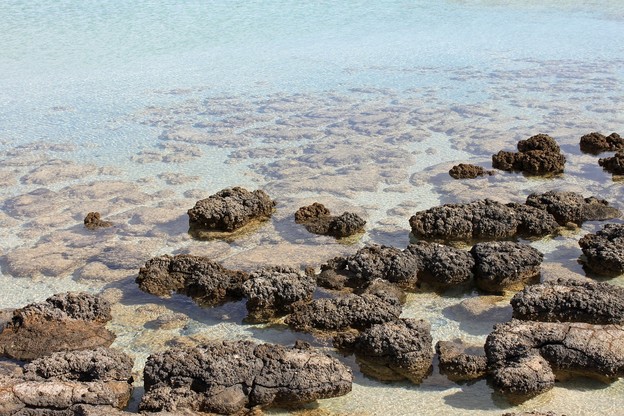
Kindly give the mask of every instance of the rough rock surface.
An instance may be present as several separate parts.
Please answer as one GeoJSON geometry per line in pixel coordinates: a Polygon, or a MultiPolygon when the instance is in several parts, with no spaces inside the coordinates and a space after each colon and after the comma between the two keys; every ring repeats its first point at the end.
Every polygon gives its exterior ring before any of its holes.
{"type": "Polygon", "coordinates": [[[345,258],[337,257],[322,265],[318,281],[321,286],[334,289],[340,289],[346,285],[354,287],[361,287],[376,279],[384,279],[403,287],[410,288],[415,286],[418,278],[418,271],[422,268],[422,264],[418,258],[408,251],[386,246],[373,244],[360,249],[353,255],[345,258]]]}
{"type": "Polygon", "coordinates": [[[470,251],[475,260],[474,275],[476,285],[481,289],[490,292],[501,292],[507,290],[517,290],[523,287],[526,283],[540,275],[540,268],[543,258],[543,254],[529,245],[507,241],[500,242],[485,242],[475,244],[470,251]]]}
{"type": "Polygon", "coordinates": [[[360,368],[363,373],[375,378],[387,381],[407,379],[418,385],[431,372],[433,356],[432,341],[430,324],[422,320],[412,319],[401,319],[397,321],[374,325],[361,333],[357,338],[354,344],[354,349],[360,368]]]}
{"type": "Polygon", "coordinates": [[[420,259],[422,266],[418,274],[418,281],[426,283],[436,287],[445,288],[462,284],[469,281],[472,277],[472,269],[474,265],[474,261],[469,252],[463,250],[440,244],[420,241],[414,244],[410,244],[405,250],[420,259]]]}
{"type": "Polygon", "coordinates": [[[480,354],[468,352],[476,348],[464,344],[460,339],[455,341],[439,341],[435,348],[439,358],[439,371],[453,381],[462,381],[479,379],[486,376],[487,372],[487,359],[481,346],[480,349],[480,354]]]}
{"type": "Polygon", "coordinates": [[[615,286],[607,283],[600,283],[589,280],[560,278],[540,284],[529,286],[522,291],[517,293],[511,300],[514,318],[525,320],[556,322],[584,322],[594,324],[624,324],[624,287],[615,286]]]}
{"type": "Polygon", "coordinates": [[[453,166],[449,171],[449,175],[455,179],[473,179],[482,176],[490,176],[494,174],[494,171],[487,170],[482,167],[470,164],[461,163],[461,164],[453,166]]]}
{"type": "Polygon", "coordinates": [[[40,303],[35,303],[13,311],[11,318],[1,329],[0,336],[0,355],[20,360],[32,360],[59,351],[68,351],[90,349],[101,347],[108,347],[115,340],[115,335],[103,326],[111,319],[109,302],[99,297],[85,293],[68,292],[54,295],[40,303]]]}
{"type": "Polygon", "coordinates": [[[624,273],[624,225],[620,224],[607,224],[595,234],[587,234],[579,240],[579,244],[585,257],[584,262],[584,266],[592,272],[600,275],[609,276],[616,276],[624,273]]]}
{"type": "Polygon", "coordinates": [[[535,411],[528,411],[530,412],[510,413],[505,413],[501,416],[565,416],[567,415],[563,415],[550,411],[545,412],[535,411]]]}
{"type": "Polygon", "coordinates": [[[296,223],[303,224],[308,231],[315,234],[332,236],[338,238],[342,238],[363,232],[366,221],[356,214],[349,212],[345,212],[339,216],[332,216],[330,212],[324,205],[315,202],[314,204],[300,208],[295,214],[295,219],[296,223]]]}
{"type": "Polygon", "coordinates": [[[85,218],[83,222],[84,222],[84,226],[88,229],[93,230],[100,228],[104,228],[112,226],[114,224],[111,222],[102,220],[100,212],[89,212],[85,218]]]}
{"type": "Polygon", "coordinates": [[[164,255],[149,260],[140,270],[136,282],[142,291],[159,296],[170,296],[174,291],[191,297],[199,304],[203,306],[212,306],[228,301],[242,299],[244,294],[242,287],[244,281],[248,279],[248,274],[244,272],[225,269],[219,264],[205,257],[190,255],[178,255],[174,256],[164,255]]]}
{"type": "Polygon", "coordinates": [[[599,165],[605,170],[614,175],[624,175],[624,151],[619,151],[612,157],[602,158],[598,160],[599,165]]]}
{"type": "Polygon", "coordinates": [[[215,194],[196,202],[195,206],[188,211],[190,229],[214,231],[234,231],[255,219],[260,220],[269,218],[272,214],[275,204],[265,192],[261,190],[250,192],[240,187],[235,187],[222,190],[215,194]]]}
{"type": "Polygon", "coordinates": [[[624,140],[616,132],[612,133],[608,136],[605,136],[597,132],[592,132],[580,138],[580,150],[587,153],[598,154],[607,151],[617,151],[624,150],[624,140]]]}
{"type": "Polygon", "coordinates": [[[247,341],[222,341],[191,348],[176,348],[149,356],[144,369],[145,393],[140,404],[140,411],[165,411],[174,412],[189,409],[197,411],[230,414],[255,406],[297,405],[320,399],[344,395],[352,389],[352,374],[350,369],[333,358],[305,347],[287,348],[272,344],[257,344],[247,341]]]}
{"type": "Polygon", "coordinates": [[[59,352],[34,360],[23,368],[8,362],[0,362],[0,383],[2,390],[0,397],[0,414],[44,416],[49,415],[62,415],[93,414],[101,405],[103,410],[122,409],[128,404],[132,390],[132,378],[131,373],[133,365],[132,359],[124,353],[106,348],[98,348],[94,350],[59,352]],[[89,409],[93,409],[88,413],[83,413],[89,409]]]}
{"type": "Polygon", "coordinates": [[[521,171],[530,175],[543,175],[554,174],[563,172],[566,159],[560,152],[560,148],[556,141],[550,136],[543,134],[538,134],[528,139],[519,141],[517,145],[518,153],[502,151],[492,156],[492,167],[506,171],[521,171]]]}
{"type": "Polygon", "coordinates": [[[527,197],[526,204],[530,206],[545,210],[555,217],[556,221],[561,225],[572,223],[579,225],[586,221],[606,220],[619,217],[621,214],[617,209],[610,206],[607,201],[593,197],[585,198],[581,195],[573,192],[557,192],[551,191],[540,194],[532,194],[527,197]]]}
{"type": "Polygon", "coordinates": [[[607,382],[624,375],[624,328],[619,325],[593,325],[585,323],[559,323],[514,320],[506,323],[496,325],[493,332],[487,337],[485,348],[491,380],[494,388],[506,396],[513,402],[522,401],[540,394],[552,388],[556,377],[561,377],[577,375],[593,377],[607,382]]]}
{"type": "Polygon", "coordinates": [[[312,300],[312,295],[316,287],[315,277],[289,267],[272,267],[250,273],[249,278],[243,285],[243,291],[247,301],[246,305],[251,319],[255,321],[265,321],[277,316],[286,314],[291,312],[292,304],[296,302],[308,302],[312,300]]]}
{"type": "Polygon", "coordinates": [[[351,329],[363,330],[373,325],[397,320],[401,313],[401,304],[397,298],[384,292],[373,294],[356,295],[352,294],[336,298],[325,298],[317,299],[308,304],[295,305],[293,313],[287,317],[285,322],[292,328],[299,331],[310,331],[314,329],[325,331],[341,331],[351,329]]]}
{"type": "Polygon", "coordinates": [[[416,213],[409,221],[413,233],[417,238],[450,241],[490,240],[511,238],[517,236],[542,236],[552,233],[557,229],[558,225],[553,216],[542,210],[524,205],[516,204],[502,204],[492,200],[487,199],[463,204],[447,204],[416,213]]]}

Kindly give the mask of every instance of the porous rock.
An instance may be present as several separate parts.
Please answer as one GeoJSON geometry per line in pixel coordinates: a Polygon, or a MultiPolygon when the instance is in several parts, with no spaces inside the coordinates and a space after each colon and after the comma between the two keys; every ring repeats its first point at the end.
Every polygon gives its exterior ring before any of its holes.
{"type": "Polygon", "coordinates": [[[588,270],[596,274],[611,277],[620,275],[624,273],[624,224],[607,224],[595,234],[587,234],[578,241],[584,255],[583,263],[588,270]]]}
{"type": "Polygon", "coordinates": [[[100,228],[104,228],[112,226],[114,224],[111,222],[102,220],[100,212],[89,212],[85,218],[83,222],[84,222],[84,226],[88,229],[93,230],[100,228]]]}
{"type": "Polygon", "coordinates": [[[484,353],[483,347],[477,348],[466,344],[459,339],[454,341],[438,341],[435,348],[439,358],[439,365],[440,373],[446,375],[451,381],[463,381],[479,379],[486,376],[487,372],[487,359],[484,353]],[[472,353],[479,348],[479,353],[472,353]]]}
{"type": "Polygon", "coordinates": [[[502,151],[492,156],[492,167],[506,171],[521,171],[530,175],[543,175],[554,174],[563,172],[566,159],[560,152],[560,148],[556,141],[551,137],[545,134],[538,134],[527,139],[519,141],[517,145],[518,153],[502,151]]]}
{"type": "Polygon", "coordinates": [[[244,295],[247,299],[247,308],[250,318],[255,321],[265,321],[277,316],[290,313],[292,305],[296,302],[309,302],[316,287],[316,282],[313,276],[288,267],[271,267],[250,273],[249,278],[243,285],[244,295]]]}
{"type": "Polygon", "coordinates": [[[607,382],[612,381],[624,374],[624,328],[619,325],[595,325],[584,323],[561,323],[514,320],[506,323],[496,325],[493,332],[487,337],[485,348],[492,385],[512,402],[520,402],[540,394],[552,388],[556,379],[577,375],[591,377],[607,382]]]}
{"type": "Polygon", "coordinates": [[[416,213],[409,221],[413,234],[418,238],[431,240],[454,241],[487,240],[507,239],[518,236],[533,237],[543,236],[554,232],[559,226],[552,215],[543,210],[519,204],[502,204],[492,200],[487,199],[461,204],[447,204],[416,213]]]}
{"type": "Polygon", "coordinates": [[[609,206],[609,203],[605,200],[593,197],[585,198],[580,194],[572,192],[560,192],[551,191],[541,194],[532,194],[527,197],[526,204],[530,206],[545,210],[552,215],[560,225],[565,225],[569,223],[573,223],[579,225],[586,221],[592,221],[612,219],[620,216],[622,214],[616,208],[609,206]]]}
{"type": "Polygon", "coordinates": [[[257,344],[247,341],[221,341],[190,348],[175,348],[149,356],[144,369],[145,393],[140,404],[140,411],[157,412],[174,412],[190,409],[196,411],[230,414],[256,406],[299,405],[320,399],[344,395],[352,389],[352,375],[351,370],[334,358],[307,348],[289,348],[272,344],[257,344]]]}
{"type": "Polygon", "coordinates": [[[399,319],[401,320],[380,324],[376,324],[365,330],[355,340],[354,349],[361,371],[365,374],[381,380],[388,381],[407,379],[418,385],[431,371],[433,357],[432,340],[430,324],[422,320],[412,319],[399,319]]]}
{"type": "Polygon", "coordinates": [[[597,132],[593,132],[580,137],[580,150],[587,153],[598,154],[607,151],[617,151],[624,150],[624,139],[621,138],[620,135],[614,132],[607,136],[597,132]]]}
{"type": "Polygon", "coordinates": [[[422,265],[418,273],[418,279],[419,283],[426,283],[435,287],[446,288],[462,284],[468,282],[472,277],[472,269],[474,265],[474,261],[469,252],[456,248],[445,245],[423,241],[420,241],[414,244],[410,244],[405,251],[411,253],[419,259],[418,263],[422,265]]]}
{"type": "Polygon", "coordinates": [[[111,318],[109,303],[101,297],[79,292],[69,292],[54,295],[40,303],[34,303],[13,311],[10,321],[5,323],[0,334],[0,355],[21,360],[32,360],[49,354],[53,352],[91,349],[99,347],[108,347],[115,340],[115,335],[104,327],[111,318]]]}
{"type": "Polygon", "coordinates": [[[263,220],[271,217],[275,203],[263,190],[256,190],[252,192],[240,187],[226,188],[205,199],[197,201],[194,207],[188,210],[189,224],[191,230],[221,231],[230,232],[235,230],[254,220],[263,220]]]}
{"type": "Polygon", "coordinates": [[[330,211],[322,204],[316,202],[311,205],[302,207],[295,213],[295,219],[296,223],[303,224],[308,231],[315,234],[332,236],[338,238],[348,237],[363,232],[366,221],[356,214],[349,212],[345,212],[339,216],[332,216],[330,211]]]}
{"type": "Polygon", "coordinates": [[[517,290],[523,287],[526,283],[540,275],[540,268],[543,258],[543,254],[529,245],[508,241],[500,242],[484,242],[475,244],[470,251],[475,260],[474,275],[476,285],[481,289],[490,292],[501,292],[507,290],[517,290]]]}
{"type": "Polygon", "coordinates": [[[192,255],[178,255],[174,256],[164,255],[149,260],[140,270],[136,282],[142,291],[159,296],[170,296],[174,291],[191,297],[199,304],[203,306],[213,306],[227,301],[238,300],[242,299],[244,294],[242,287],[244,281],[248,279],[248,274],[241,271],[229,270],[205,257],[192,255]]]}
{"type": "Polygon", "coordinates": [[[605,158],[600,158],[598,161],[599,165],[605,170],[614,175],[624,175],[624,151],[618,151],[614,156],[605,158]]]}
{"type": "Polygon", "coordinates": [[[300,331],[310,331],[314,329],[322,331],[343,331],[351,328],[361,330],[368,328],[373,325],[397,320],[401,313],[401,305],[399,299],[385,292],[379,292],[374,294],[365,294],[361,295],[351,294],[335,298],[324,298],[316,299],[310,303],[295,305],[293,313],[288,316],[285,321],[291,328],[300,331]]]}
{"type": "Polygon", "coordinates": [[[455,179],[473,179],[479,177],[488,175],[489,176],[493,175],[494,171],[487,170],[482,167],[470,164],[461,163],[461,164],[453,166],[449,171],[449,175],[455,179]]]}
{"type": "Polygon", "coordinates": [[[583,279],[561,278],[555,280],[550,280],[543,283],[526,287],[523,291],[517,293],[510,301],[513,308],[513,317],[517,319],[552,322],[584,322],[594,324],[624,324],[624,288],[606,283],[601,283],[583,279]]]}

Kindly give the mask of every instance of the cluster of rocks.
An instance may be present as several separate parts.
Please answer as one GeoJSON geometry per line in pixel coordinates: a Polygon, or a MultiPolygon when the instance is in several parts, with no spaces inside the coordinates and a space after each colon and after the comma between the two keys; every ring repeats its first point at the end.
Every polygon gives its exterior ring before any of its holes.
{"type": "Polygon", "coordinates": [[[553,138],[545,134],[538,134],[527,139],[519,141],[517,145],[518,152],[499,151],[498,153],[492,156],[492,165],[494,168],[506,171],[520,171],[530,175],[550,175],[564,172],[564,167],[566,160],[557,143],[553,138]]]}
{"type": "Polygon", "coordinates": [[[624,151],[618,151],[614,156],[605,158],[600,158],[598,162],[601,167],[605,170],[614,175],[624,175],[624,151]]]}
{"type": "Polygon", "coordinates": [[[332,236],[338,238],[348,237],[363,232],[366,221],[356,214],[349,212],[345,212],[339,216],[332,216],[330,211],[324,205],[315,202],[311,205],[299,208],[295,214],[295,222],[303,225],[310,232],[315,234],[332,236]]]}
{"type": "Polygon", "coordinates": [[[608,151],[620,151],[624,150],[624,139],[621,138],[620,135],[614,132],[607,136],[597,132],[593,132],[580,137],[580,150],[587,153],[596,154],[608,151]]]}
{"type": "Polygon", "coordinates": [[[525,204],[510,203],[504,204],[488,199],[462,204],[447,204],[418,212],[409,219],[413,235],[420,239],[450,241],[496,240],[519,237],[540,237],[557,232],[558,227],[573,224],[579,225],[586,221],[612,219],[620,216],[620,212],[605,201],[594,197],[585,198],[575,192],[550,192],[542,194],[530,194],[525,204]]]}

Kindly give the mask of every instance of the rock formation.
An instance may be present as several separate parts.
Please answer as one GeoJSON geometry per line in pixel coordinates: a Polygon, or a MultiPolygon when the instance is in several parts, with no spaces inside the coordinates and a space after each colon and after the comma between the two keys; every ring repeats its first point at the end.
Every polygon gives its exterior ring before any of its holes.
{"type": "Polygon", "coordinates": [[[616,132],[612,133],[608,136],[605,136],[597,132],[593,132],[581,137],[580,142],[580,150],[587,153],[598,154],[607,151],[617,151],[624,150],[624,140],[616,132]]]}
{"type": "Polygon", "coordinates": [[[324,205],[315,202],[314,204],[300,208],[295,214],[295,222],[299,224],[303,224],[308,231],[315,234],[332,236],[338,238],[348,237],[363,232],[366,221],[355,213],[345,212],[339,216],[332,216],[330,212],[324,205]]]}
{"type": "Polygon", "coordinates": [[[455,341],[439,341],[435,348],[439,358],[439,365],[440,373],[445,374],[451,381],[464,381],[478,379],[486,376],[487,372],[487,359],[481,346],[479,354],[469,352],[469,350],[473,350],[478,348],[471,347],[458,340],[455,341]]]}
{"type": "Polygon", "coordinates": [[[585,257],[583,261],[586,268],[593,273],[600,275],[613,277],[624,273],[624,225],[620,224],[606,224],[602,229],[595,234],[587,234],[579,240],[579,244],[585,257]]]}
{"type": "Polygon", "coordinates": [[[449,171],[449,175],[455,179],[472,179],[483,176],[490,176],[494,174],[494,171],[487,170],[482,167],[470,164],[461,163],[461,164],[453,166],[449,171]]]}
{"type": "Polygon", "coordinates": [[[517,145],[518,153],[502,151],[492,156],[492,167],[506,171],[521,171],[530,175],[542,175],[555,174],[563,172],[566,159],[560,152],[560,148],[556,141],[551,137],[545,134],[538,134],[527,139],[519,141],[517,145]]]}
{"type": "Polygon", "coordinates": [[[616,218],[621,215],[620,211],[610,206],[606,200],[600,199],[593,197],[585,198],[580,194],[572,192],[557,192],[551,191],[540,194],[532,194],[527,197],[526,204],[530,206],[545,210],[552,215],[558,223],[563,226],[572,223],[579,225],[586,221],[591,221],[604,220],[616,218]]]}
{"type": "Polygon", "coordinates": [[[84,226],[88,229],[93,230],[100,228],[104,228],[112,226],[114,224],[111,222],[102,220],[99,212],[89,212],[85,218],[83,222],[84,222],[84,226]]]}
{"type": "Polygon", "coordinates": [[[599,165],[605,170],[610,173],[614,175],[624,175],[624,151],[620,150],[620,151],[616,153],[613,157],[602,158],[598,160],[599,165]]]}

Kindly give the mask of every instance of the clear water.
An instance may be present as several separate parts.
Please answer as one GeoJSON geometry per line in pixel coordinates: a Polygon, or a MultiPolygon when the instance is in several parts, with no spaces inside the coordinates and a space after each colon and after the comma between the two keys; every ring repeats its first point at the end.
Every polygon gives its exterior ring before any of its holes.
{"type": "MultiPolygon", "coordinates": [[[[0,2],[0,279],[3,289],[0,307],[19,307],[60,291],[81,289],[103,294],[114,302],[114,318],[109,327],[119,335],[115,345],[136,357],[138,375],[146,355],[175,344],[225,338],[247,338],[289,344],[302,337],[325,349],[323,342],[279,328],[243,324],[243,302],[206,310],[181,297],[160,299],[141,293],[133,282],[139,267],[153,255],[187,253],[208,255],[228,267],[250,269],[273,263],[317,267],[331,257],[351,253],[369,241],[403,247],[409,242],[407,220],[414,212],[442,203],[490,197],[505,201],[522,201],[530,192],[565,189],[603,197],[622,209],[622,186],[597,166],[597,157],[579,154],[578,139],[589,131],[620,132],[624,119],[624,8],[620,1],[446,1],[312,2],[278,1],[138,1],[133,3],[82,1],[7,1],[0,2]],[[196,200],[233,185],[266,189],[278,202],[276,216],[262,228],[233,242],[195,241],[188,236],[186,211],[196,200]],[[491,167],[490,156],[501,149],[512,150],[517,141],[542,131],[558,139],[568,160],[564,176],[551,179],[532,179],[505,173],[471,181],[453,181],[446,171],[460,161],[491,167]],[[368,233],[355,245],[346,245],[307,233],[291,218],[296,208],[318,200],[334,211],[355,210],[368,220],[368,233]],[[94,234],[83,229],[82,220],[89,211],[99,211],[117,227],[94,234]],[[157,329],[174,312],[178,323],[157,329]]],[[[483,382],[467,385],[452,384],[436,372],[420,386],[378,383],[359,374],[352,358],[344,358],[356,371],[354,391],[345,397],[319,402],[320,408],[340,414],[389,415],[422,414],[495,415],[514,410],[551,410],[572,415],[618,414],[624,406],[622,381],[606,387],[586,380],[563,383],[547,394],[514,408],[505,403],[483,382]]],[[[495,322],[508,318],[505,299],[487,313],[470,317],[461,303],[476,293],[414,294],[403,314],[430,320],[435,340],[457,338],[481,343],[495,322]]],[[[544,276],[582,274],[577,239],[601,226],[591,222],[575,233],[530,243],[545,253],[544,276]]]]}

